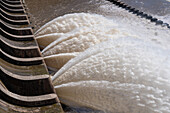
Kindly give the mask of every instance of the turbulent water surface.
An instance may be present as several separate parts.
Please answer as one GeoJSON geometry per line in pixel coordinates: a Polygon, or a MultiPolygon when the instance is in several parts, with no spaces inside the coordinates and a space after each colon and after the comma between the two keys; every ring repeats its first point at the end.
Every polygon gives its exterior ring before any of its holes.
{"type": "MultiPolygon", "coordinates": [[[[57,93],[62,103],[73,107],[90,108],[107,112],[121,112],[134,113],[139,112],[143,113],[150,112],[161,112],[165,113],[170,112],[170,66],[170,33],[168,28],[153,24],[145,19],[136,16],[123,9],[119,8],[108,1],[102,0],[53,0],[49,1],[39,0],[35,0],[32,2],[26,0],[27,6],[30,7],[31,19],[35,21],[36,38],[39,43],[48,66],[53,70],[59,70],[52,78],[57,93]],[[43,10],[45,6],[47,10],[43,10]]],[[[147,1],[131,0],[123,0],[127,3],[137,8],[163,20],[168,23],[170,23],[169,12],[169,2],[164,0],[151,0],[147,1]]],[[[85,109],[79,111],[82,112],[87,110],[85,109]]]]}
{"type": "Polygon", "coordinates": [[[118,39],[106,41],[87,50],[71,60],[65,65],[54,75],[53,80],[57,93],[62,102],[68,105],[73,106],[84,106],[107,112],[122,113],[143,113],[162,112],[166,113],[170,112],[170,71],[170,53],[159,46],[157,44],[145,42],[141,40],[127,37],[118,39]]]}
{"type": "Polygon", "coordinates": [[[101,15],[85,13],[75,13],[71,14],[68,14],[57,18],[46,24],[39,29],[36,33],[36,38],[40,46],[43,50],[42,51],[46,63],[49,68],[55,70],[59,69],[70,59],[78,55],[78,53],[82,52],[88,48],[94,46],[94,45],[107,40],[110,39],[116,39],[122,37],[129,36],[134,37],[136,36],[132,36],[126,32],[125,32],[118,27],[118,25],[111,20],[101,15]]]}
{"type": "Polygon", "coordinates": [[[136,8],[136,9],[140,9],[138,10],[143,11],[147,13],[148,14],[153,15],[153,16],[158,18],[159,19],[164,20],[162,21],[169,23],[170,25],[170,0],[120,0],[136,8]]]}

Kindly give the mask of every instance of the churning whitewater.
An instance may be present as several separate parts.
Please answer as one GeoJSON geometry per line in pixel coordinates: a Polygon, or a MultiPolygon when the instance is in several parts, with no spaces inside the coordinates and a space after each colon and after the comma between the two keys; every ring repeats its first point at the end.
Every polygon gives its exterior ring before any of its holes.
{"type": "Polygon", "coordinates": [[[152,37],[142,37],[132,33],[130,33],[113,21],[101,15],[84,13],[77,13],[73,14],[68,14],[55,19],[41,27],[36,33],[36,38],[41,48],[47,66],[52,70],[59,70],[52,78],[56,91],[62,103],[75,107],[88,107],[106,112],[121,113],[125,113],[166,113],[170,112],[170,50],[167,37],[161,38],[157,38],[156,43],[152,37]]]}
{"type": "Polygon", "coordinates": [[[111,38],[115,39],[121,37],[125,36],[129,36],[127,32],[122,32],[118,29],[117,24],[101,15],[84,13],[76,13],[74,14],[68,14],[61,17],[59,17],[51,21],[43,26],[38,30],[36,34],[36,38],[40,46],[43,50],[42,51],[43,54],[48,67],[54,70],[60,69],[68,60],[74,57],[75,57],[75,52],[77,53],[82,52],[88,48],[94,46],[94,45],[107,40],[111,38]],[[64,56],[62,55],[65,54],[64,56]]]}
{"type": "Polygon", "coordinates": [[[58,71],[53,77],[53,83],[55,86],[58,95],[64,103],[73,106],[85,106],[108,112],[121,113],[139,113],[137,112],[143,113],[162,112],[166,113],[170,112],[170,56],[169,51],[164,51],[161,47],[156,45],[152,43],[147,43],[142,41],[138,39],[128,38],[122,38],[124,39],[111,40],[99,44],[89,49],[82,53],[78,56],[71,60],[58,71]]]}

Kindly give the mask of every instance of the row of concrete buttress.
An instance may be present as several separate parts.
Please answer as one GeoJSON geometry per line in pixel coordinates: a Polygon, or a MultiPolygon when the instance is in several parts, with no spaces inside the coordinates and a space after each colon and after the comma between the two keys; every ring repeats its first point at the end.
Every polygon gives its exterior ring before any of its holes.
{"type": "Polygon", "coordinates": [[[37,44],[33,34],[32,28],[26,14],[25,7],[26,7],[23,1],[19,0],[0,0],[0,13],[1,11],[0,18],[0,27],[1,25],[0,31],[1,35],[0,36],[0,112],[54,112],[58,113],[59,112],[63,112],[57,96],[55,93],[52,83],[45,64],[43,58],[42,58],[37,44]]]}

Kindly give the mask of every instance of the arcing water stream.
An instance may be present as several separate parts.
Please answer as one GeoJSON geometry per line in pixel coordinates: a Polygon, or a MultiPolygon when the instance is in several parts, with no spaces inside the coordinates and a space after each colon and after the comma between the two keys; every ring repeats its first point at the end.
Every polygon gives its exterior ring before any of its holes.
{"type": "Polygon", "coordinates": [[[114,6],[108,2],[100,0],[102,1],[97,10],[103,15],[99,15],[92,13],[78,13],[68,14],[57,18],[46,24],[36,32],[38,42],[43,49],[43,53],[46,61],[53,70],[59,70],[52,78],[58,95],[62,103],[75,107],[87,107],[108,112],[121,112],[134,113],[139,112],[143,113],[150,112],[170,112],[170,61],[170,33],[168,29],[150,22],[143,18],[138,17],[124,10],[114,6]]]}

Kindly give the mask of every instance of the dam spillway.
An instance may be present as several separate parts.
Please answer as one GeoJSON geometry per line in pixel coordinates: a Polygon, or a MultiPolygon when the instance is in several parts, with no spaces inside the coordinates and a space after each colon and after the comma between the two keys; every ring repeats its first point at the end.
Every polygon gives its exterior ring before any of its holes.
{"type": "Polygon", "coordinates": [[[1,13],[0,17],[1,19],[0,23],[1,27],[0,46],[0,95],[0,112],[40,112],[44,111],[57,112],[63,112],[58,98],[54,90],[50,77],[43,59],[36,41],[34,37],[33,31],[27,16],[24,6],[23,1],[19,0],[0,0],[1,8],[1,13]]]}
{"type": "MultiPolygon", "coordinates": [[[[37,111],[37,109],[41,109],[41,111],[49,111],[47,110],[57,111],[56,109],[62,110],[58,100],[54,102],[54,101],[47,101],[53,103],[51,104],[38,100],[34,97],[40,96],[40,98],[48,99],[49,94],[55,94],[50,96],[56,98],[57,98],[50,79],[46,66],[47,63],[44,63],[44,59],[42,57],[38,46],[36,41],[34,37],[35,32],[44,24],[51,20],[51,19],[71,13],[80,13],[84,12],[88,13],[104,15],[104,16],[112,18],[114,21],[127,29],[128,33],[133,33],[143,38],[151,40],[154,42],[159,43],[169,49],[169,42],[167,38],[169,36],[168,29],[170,25],[162,21],[123,3],[117,0],[110,0],[110,2],[103,0],[70,0],[72,1],[52,0],[48,1],[32,0],[19,1],[15,0],[1,0],[1,38],[0,42],[1,50],[1,60],[0,62],[2,77],[1,77],[3,92],[7,92],[11,97],[11,92],[18,95],[12,95],[14,97],[21,98],[21,101],[35,100],[28,105],[28,102],[20,104],[15,100],[9,104],[9,102],[13,100],[10,98],[4,98],[1,105],[3,109],[6,109],[7,104],[11,106],[10,108],[20,109],[17,111],[37,111]],[[23,106],[22,109],[16,107],[16,105],[23,106]],[[8,89],[10,92],[5,91],[4,89],[8,89]],[[43,102],[41,104],[36,101],[43,102]],[[32,98],[25,98],[27,96],[32,98]],[[7,74],[10,77],[6,77],[7,74]],[[40,107],[45,106],[47,107],[40,107]]],[[[71,93],[66,93],[69,95],[71,93]]]]}

